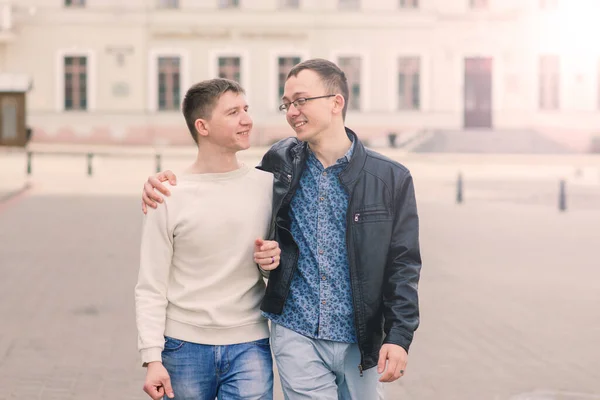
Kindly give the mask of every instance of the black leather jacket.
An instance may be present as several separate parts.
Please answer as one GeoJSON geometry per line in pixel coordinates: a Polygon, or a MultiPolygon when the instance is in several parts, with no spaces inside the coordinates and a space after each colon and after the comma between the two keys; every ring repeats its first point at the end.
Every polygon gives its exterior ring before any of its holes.
{"type": "MultiPolygon", "coordinates": [[[[410,172],[400,164],[364,147],[353,131],[346,129],[348,134],[354,137],[355,147],[350,162],[340,175],[341,182],[349,194],[349,204],[347,214],[346,244],[349,262],[356,332],[361,355],[360,371],[377,365],[380,349],[383,343],[398,344],[408,351],[419,322],[418,293],[417,289],[421,266],[419,243],[419,225],[413,183],[410,172]]],[[[264,156],[258,168],[274,174],[273,218],[270,233],[270,239],[278,240],[282,253],[279,267],[271,272],[261,309],[266,312],[281,314],[286,300],[299,255],[298,247],[291,234],[288,213],[291,200],[299,183],[307,155],[307,144],[295,138],[287,138],[275,144],[264,156]]]]}

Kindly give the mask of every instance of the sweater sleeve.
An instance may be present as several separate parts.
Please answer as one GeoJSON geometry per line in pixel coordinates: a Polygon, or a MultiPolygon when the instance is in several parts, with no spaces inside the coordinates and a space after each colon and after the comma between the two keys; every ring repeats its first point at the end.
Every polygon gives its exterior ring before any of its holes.
{"type": "Polygon", "coordinates": [[[169,225],[168,203],[166,201],[155,209],[150,209],[144,218],[142,230],[139,273],[135,292],[136,320],[138,331],[138,347],[144,367],[151,361],[162,361],[161,354],[164,347],[164,335],[167,303],[167,291],[169,275],[173,252],[173,235],[169,225]]]}

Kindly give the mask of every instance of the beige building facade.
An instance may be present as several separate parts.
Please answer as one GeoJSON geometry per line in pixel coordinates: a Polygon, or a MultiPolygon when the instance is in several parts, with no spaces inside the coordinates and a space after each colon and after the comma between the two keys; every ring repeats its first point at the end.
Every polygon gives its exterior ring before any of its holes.
{"type": "Polygon", "coordinates": [[[585,149],[592,135],[600,131],[600,48],[593,39],[600,36],[591,12],[599,10],[591,0],[379,0],[5,0],[0,3],[0,74],[26,74],[32,82],[26,98],[27,123],[33,130],[33,141],[47,142],[149,144],[160,145],[192,143],[178,107],[187,88],[196,81],[219,76],[239,80],[247,90],[255,125],[253,143],[266,144],[293,133],[278,108],[285,76],[293,64],[308,58],[323,57],[337,62],[347,74],[352,95],[346,123],[369,141],[385,140],[386,134],[430,130],[495,129],[540,131],[575,148],[585,149]]]}

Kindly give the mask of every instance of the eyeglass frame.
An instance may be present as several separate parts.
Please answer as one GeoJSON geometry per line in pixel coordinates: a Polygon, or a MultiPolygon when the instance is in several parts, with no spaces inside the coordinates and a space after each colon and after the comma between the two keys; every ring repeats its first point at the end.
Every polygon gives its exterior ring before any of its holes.
{"type": "Polygon", "coordinates": [[[337,94],[330,94],[328,95],[327,95],[311,97],[305,98],[307,97],[301,97],[291,102],[283,103],[279,105],[278,109],[282,112],[287,112],[292,104],[297,109],[298,109],[304,106],[307,102],[311,100],[323,98],[327,98],[337,96],[337,94]],[[297,104],[299,102],[302,104],[297,104]]]}

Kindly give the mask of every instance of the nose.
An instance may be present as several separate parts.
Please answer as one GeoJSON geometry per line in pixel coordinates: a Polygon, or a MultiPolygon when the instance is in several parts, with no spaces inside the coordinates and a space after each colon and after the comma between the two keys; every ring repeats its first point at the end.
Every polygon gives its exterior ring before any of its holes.
{"type": "Polygon", "coordinates": [[[286,112],[287,116],[290,117],[294,117],[299,115],[300,113],[299,111],[293,103],[291,103],[288,108],[286,112]]]}
{"type": "Polygon", "coordinates": [[[249,125],[253,123],[251,116],[247,113],[244,113],[241,119],[240,123],[243,125],[249,125]]]}

